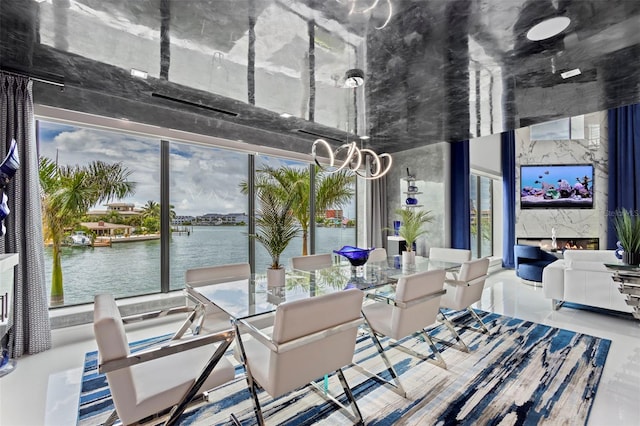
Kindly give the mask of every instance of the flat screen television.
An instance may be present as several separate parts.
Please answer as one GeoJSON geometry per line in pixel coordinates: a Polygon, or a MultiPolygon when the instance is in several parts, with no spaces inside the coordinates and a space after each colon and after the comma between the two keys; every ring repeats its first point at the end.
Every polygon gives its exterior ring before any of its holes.
{"type": "Polygon", "coordinates": [[[520,165],[520,200],[522,209],[544,208],[593,208],[594,180],[594,168],[592,164],[568,164],[564,165],[520,165]]]}

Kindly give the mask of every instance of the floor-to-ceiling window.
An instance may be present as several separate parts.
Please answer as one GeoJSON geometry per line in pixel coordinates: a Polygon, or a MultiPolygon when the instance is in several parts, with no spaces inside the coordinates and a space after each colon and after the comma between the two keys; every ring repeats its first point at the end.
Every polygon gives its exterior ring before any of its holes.
{"type": "Polygon", "coordinates": [[[248,178],[247,154],[219,148],[175,142],[171,142],[169,158],[170,183],[169,188],[171,205],[170,274],[170,286],[172,290],[184,287],[185,271],[191,268],[235,263],[248,262],[248,210],[247,195],[242,192],[240,184],[248,178]]]}
{"type": "Polygon", "coordinates": [[[57,231],[48,230],[45,220],[45,270],[49,292],[51,288],[54,269],[52,241],[60,236],[60,270],[54,271],[62,276],[63,300],[55,304],[69,305],[92,302],[94,294],[108,290],[118,297],[123,297],[158,292],[160,279],[159,203],[160,197],[160,144],[159,140],[113,131],[98,130],[81,126],[39,121],[38,141],[40,157],[58,170],[60,182],[56,190],[65,192],[68,197],[76,197],[79,203],[93,195],[89,191],[102,190],[106,184],[89,188],[86,184],[88,179],[99,178],[91,165],[98,160],[110,166],[119,164],[126,175],[126,180],[135,184],[132,194],[123,198],[114,197],[106,202],[91,206],[85,211],[64,212],[47,202],[55,195],[44,193],[44,215],[54,214],[62,224],[57,231]],[[48,231],[63,233],[57,236],[48,231]]]}
{"type": "Polygon", "coordinates": [[[470,196],[471,214],[470,218],[471,230],[471,250],[474,258],[479,258],[493,255],[493,179],[485,176],[477,175],[472,173],[470,177],[470,196]]]}
{"type": "Polygon", "coordinates": [[[319,170],[315,177],[316,213],[315,253],[331,253],[345,245],[357,246],[356,198],[356,178],[352,175],[345,173],[330,173],[319,170]]]}
{"type": "MultiPolygon", "coordinates": [[[[308,254],[308,240],[310,236],[309,191],[309,167],[308,163],[263,155],[258,155],[255,162],[256,166],[256,187],[263,185],[272,185],[277,188],[284,189],[284,194],[295,198],[292,208],[292,212],[300,229],[298,236],[292,240],[280,256],[279,263],[289,268],[291,257],[308,254]],[[306,243],[307,251],[303,250],[306,243]]],[[[263,273],[271,264],[271,259],[266,249],[260,244],[256,244],[256,273],[263,273]]],[[[257,210],[261,207],[257,205],[257,210]]]]}
{"type": "MultiPolygon", "coordinates": [[[[280,263],[288,267],[292,256],[331,251],[345,245],[356,245],[356,181],[353,175],[314,173],[315,187],[310,186],[310,173],[314,170],[308,162],[272,155],[251,154],[233,149],[194,143],[184,139],[172,141],[156,135],[131,133],[134,129],[119,130],[118,124],[107,130],[78,123],[39,120],[38,138],[41,156],[60,172],[60,181],[72,186],[79,182],[62,176],[72,171],[89,170],[91,164],[98,160],[107,165],[119,165],[122,169],[122,179],[132,186],[130,193],[88,206],[67,220],[61,230],[61,266],[64,294],[63,301],[52,306],[65,306],[90,303],[96,293],[108,291],[121,298],[181,289],[184,285],[184,273],[189,268],[250,261],[250,201],[254,195],[249,192],[250,174],[255,170],[256,186],[267,169],[284,176],[301,189],[299,198],[292,209],[301,231],[281,255],[280,263]],[[312,188],[318,192],[314,227],[310,212],[312,188]],[[163,231],[165,222],[169,224],[167,240],[163,231]]],[[[262,274],[271,263],[269,255],[261,244],[256,244],[255,271],[262,274]]],[[[47,246],[47,279],[50,289],[56,275],[50,237],[42,243],[47,246]]]]}

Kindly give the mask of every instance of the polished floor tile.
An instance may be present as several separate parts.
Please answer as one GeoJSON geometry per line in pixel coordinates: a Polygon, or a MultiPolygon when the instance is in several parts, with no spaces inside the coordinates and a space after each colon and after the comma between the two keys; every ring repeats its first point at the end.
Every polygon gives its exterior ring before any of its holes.
{"type": "MultiPolygon", "coordinates": [[[[589,417],[588,426],[631,426],[640,425],[640,321],[583,310],[564,307],[557,311],[552,310],[550,300],[544,299],[541,287],[534,287],[523,282],[510,270],[503,270],[491,275],[487,281],[482,300],[477,307],[481,309],[536,322],[610,339],[612,343],[595,401],[589,417]]],[[[23,357],[18,360],[18,368],[12,373],[0,379],[0,426],[30,426],[41,425],[62,426],[75,425],[81,367],[85,353],[96,348],[90,324],[53,331],[54,348],[44,353],[23,357]]],[[[130,340],[135,340],[168,332],[177,328],[177,321],[164,319],[155,322],[151,328],[148,324],[135,324],[127,327],[130,340]]]]}

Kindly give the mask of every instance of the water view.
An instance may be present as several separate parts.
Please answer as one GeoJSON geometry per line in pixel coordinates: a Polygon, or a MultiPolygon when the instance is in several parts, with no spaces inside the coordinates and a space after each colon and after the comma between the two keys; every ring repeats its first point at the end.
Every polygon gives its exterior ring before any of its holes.
{"type": "MultiPolygon", "coordinates": [[[[71,305],[92,302],[94,294],[111,291],[116,297],[123,297],[160,292],[160,240],[113,243],[111,247],[82,248],[76,247],[64,247],[62,253],[62,266],[64,282],[64,305],[71,305]]],[[[171,290],[183,288],[185,271],[190,268],[248,261],[247,226],[199,226],[188,228],[193,231],[188,235],[174,233],[171,238],[170,247],[170,262],[171,290]]],[[[317,252],[330,252],[345,245],[355,245],[356,235],[356,228],[318,228],[316,234],[317,252]]],[[[282,255],[281,263],[288,265],[290,257],[302,255],[302,240],[299,236],[292,242],[282,255]]],[[[260,244],[256,244],[256,272],[265,271],[271,259],[260,244]]],[[[52,261],[50,248],[45,248],[45,266],[48,294],[50,294],[52,261]]]]}

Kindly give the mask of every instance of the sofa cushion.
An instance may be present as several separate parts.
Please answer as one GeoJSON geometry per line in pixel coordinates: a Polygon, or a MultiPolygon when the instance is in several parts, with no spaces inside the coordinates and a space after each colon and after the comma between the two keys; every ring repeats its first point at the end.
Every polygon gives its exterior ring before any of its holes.
{"type": "MultiPolygon", "coordinates": [[[[602,264],[607,263],[618,263],[618,259],[616,258],[614,250],[565,250],[563,255],[567,268],[574,268],[573,263],[576,262],[597,262],[602,264]]],[[[579,264],[582,268],[586,264],[579,264]]]]}
{"type": "Polygon", "coordinates": [[[586,271],[603,272],[607,272],[607,268],[605,266],[605,261],[589,261],[575,260],[570,263],[569,269],[579,270],[586,271]]]}

